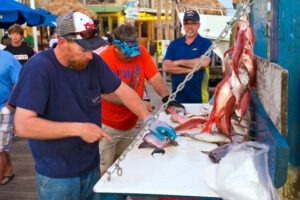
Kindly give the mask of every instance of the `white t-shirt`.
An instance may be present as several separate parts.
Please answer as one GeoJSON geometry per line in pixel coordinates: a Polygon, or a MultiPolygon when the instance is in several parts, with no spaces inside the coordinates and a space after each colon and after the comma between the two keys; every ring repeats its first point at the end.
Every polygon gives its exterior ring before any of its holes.
{"type": "Polygon", "coordinates": [[[49,42],[49,47],[52,48],[54,44],[58,42],[58,39],[56,38],[52,38],[49,42]]]}
{"type": "Polygon", "coordinates": [[[0,49],[3,50],[6,46],[0,43],[0,49]]]}

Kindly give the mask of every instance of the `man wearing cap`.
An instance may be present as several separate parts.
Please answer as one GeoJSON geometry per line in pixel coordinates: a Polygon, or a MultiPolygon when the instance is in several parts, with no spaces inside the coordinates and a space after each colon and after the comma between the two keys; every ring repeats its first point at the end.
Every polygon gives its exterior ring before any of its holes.
{"type": "MultiPolygon", "coordinates": [[[[27,61],[21,72],[19,81],[9,101],[10,105],[16,107],[15,120],[15,129],[18,136],[27,138],[35,161],[38,199],[68,200],[101,199],[99,194],[93,193],[93,188],[100,177],[100,170],[99,141],[104,137],[108,140],[112,140],[101,128],[101,98],[109,98],[112,93],[126,106],[144,120],[149,121],[152,117],[142,103],[138,95],[125,84],[113,73],[102,59],[92,51],[100,46],[98,31],[93,21],[87,16],[79,12],[71,12],[57,17],[57,26],[58,42],[56,48],[42,51],[27,61]]],[[[155,132],[157,127],[170,127],[167,123],[156,120],[150,125],[150,130],[155,132]]]]}
{"type": "MultiPolygon", "coordinates": [[[[166,55],[165,55],[163,63],[163,70],[166,72],[171,74],[172,84],[172,91],[174,92],[178,86],[185,78],[188,73],[192,71],[194,66],[200,61],[200,57],[205,54],[205,53],[212,43],[209,39],[204,38],[199,35],[198,31],[200,27],[200,18],[198,13],[193,10],[189,10],[184,13],[183,24],[185,35],[171,42],[167,49],[166,55]]],[[[210,57],[204,57],[200,70],[193,74],[192,79],[187,82],[182,90],[178,92],[175,99],[182,103],[204,103],[208,102],[209,98],[208,93],[208,78],[207,67],[210,63],[212,54],[210,57]]]]}
{"type": "MultiPolygon", "coordinates": [[[[145,81],[147,79],[159,96],[168,98],[169,93],[161,75],[154,63],[147,49],[143,46],[138,44],[137,38],[138,36],[136,29],[132,24],[127,23],[121,25],[114,30],[114,35],[113,44],[103,51],[100,55],[102,58],[119,78],[130,87],[142,98],[145,87],[145,81]]],[[[104,139],[100,141],[101,169],[102,174],[112,165],[114,161],[129,145],[137,134],[137,130],[133,128],[137,125],[138,117],[136,115],[123,105],[115,104],[104,100],[102,112],[103,116],[103,129],[113,138],[113,142],[109,142],[108,140],[104,139]]],[[[184,106],[174,100],[168,105],[182,110],[184,113],[184,106]]],[[[150,105],[149,111],[153,110],[150,105]]],[[[146,101],[145,104],[149,104],[146,101]]]]}

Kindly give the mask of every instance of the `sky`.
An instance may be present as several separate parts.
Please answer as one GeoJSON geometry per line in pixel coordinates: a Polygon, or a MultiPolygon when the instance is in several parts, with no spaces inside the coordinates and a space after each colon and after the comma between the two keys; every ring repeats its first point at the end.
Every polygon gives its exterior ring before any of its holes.
{"type": "Polygon", "coordinates": [[[236,10],[233,10],[232,0],[218,0],[225,8],[229,8],[231,10],[227,10],[227,15],[232,16],[234,15],[235,11],[236,10]]]}
{"type": "MultiPolygon", "coordinates": [[[[218,0],[225,8],[229,8],[233,9],[232,0],[218,0]]],[[[268,10],[270,10],[271,9],[271,5],[269,1],[267,6],[268,10]]],[[[227,13],[230,15],[232,13],[227,13]]],[[[233,12],[232,12],[233,15],[235,13],[233,12]]]]}
{"type": "Polygon", "coordinates": [[[233,8],[232,1],[233,0],[217,0],[226,8],[233,8]]]}

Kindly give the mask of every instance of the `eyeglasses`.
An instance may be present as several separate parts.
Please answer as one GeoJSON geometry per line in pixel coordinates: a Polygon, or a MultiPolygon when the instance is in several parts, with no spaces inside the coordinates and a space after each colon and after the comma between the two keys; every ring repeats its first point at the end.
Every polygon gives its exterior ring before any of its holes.
{"type": "Polygon", "coordinates": [[[188,25],[195,26],[199,24],[200,23],[195,22],[193,23],[184,23],[184,26],[190,26],[188,25]]]}
{"type": "Polygon", "coordinates": [[[91,29],[80,32],[70,33],[66,34],[61,37],[64,37],[74,35],[80,35],[82,39],[90,39],[94,37],[94,36],[98,34],[98,30],[96,27],[95,29],[91,29]]]}

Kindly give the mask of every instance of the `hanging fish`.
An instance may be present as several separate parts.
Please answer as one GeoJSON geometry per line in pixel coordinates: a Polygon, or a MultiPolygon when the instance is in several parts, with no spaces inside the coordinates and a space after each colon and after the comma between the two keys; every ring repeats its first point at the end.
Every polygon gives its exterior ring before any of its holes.
{"type": "Polygon", "coordinates": [[[178,146],[178,143],[173,139],[167,138],[167,137],[162,140],[161,140],[153,135],[147,132],[143,138],[143,142],[138,146],[139,149],[144,148],[154,148],[153,152],[151,154],[153,157],[153,154],[158,153],[164,154],[165,152],[164,147],[172,145],[174,146],[178,146]]]}

